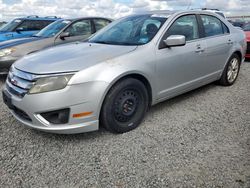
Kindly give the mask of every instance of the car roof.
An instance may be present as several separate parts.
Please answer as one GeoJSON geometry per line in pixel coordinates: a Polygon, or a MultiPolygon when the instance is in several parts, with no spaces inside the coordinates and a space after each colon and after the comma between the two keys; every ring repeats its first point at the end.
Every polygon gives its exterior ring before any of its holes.
{"type": "Polygon", "coordinates": [[[137,13],[138,14],[150,14],[160,15],[158,16],[163,15],[169,16],[175,14],[205,14],[217,16],[219,14],[217,14],[212,11],[203,10],[197,9],[199,10],[163,10],[149,11],[137,13]]]}
{"type": "Polygon", "coordinates": [[[75,18],[63,19],[64,20],[73,21],[71,22],[84,19],[103,19],[111,21],[114,21],[112,19],[104,17],[97,17],[99,16],[92,17],[88,17],[90,16],[86,17],[75,18]]]}
{"type": "Polygon", "coordinates": [[[33,15],[35,16],[30,16],[17,18],[13,19],[15,20],[43,20],[54,21],[60,19],[62,18],[60,18],[55,16],[51,16],[41,17],[37,16],[33,15]]]}

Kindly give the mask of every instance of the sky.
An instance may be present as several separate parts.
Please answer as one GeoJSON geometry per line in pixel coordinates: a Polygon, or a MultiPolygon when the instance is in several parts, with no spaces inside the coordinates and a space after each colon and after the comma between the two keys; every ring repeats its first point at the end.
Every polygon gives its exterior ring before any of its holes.
{"type": "Polygon", "coordinates": [[[250,15],[250,0],[0,0],[0,20],[8,21],[14,18],[19,17],[31,15],[46,16],[57,16],[65,18],[73,18],[87,16],[103,16],[115,19],[124,16],[134,13],[149,10],[181,10],[186,9],[206,7],[211,8],[217,8],[225,12],[226,15],[250,15]]]}

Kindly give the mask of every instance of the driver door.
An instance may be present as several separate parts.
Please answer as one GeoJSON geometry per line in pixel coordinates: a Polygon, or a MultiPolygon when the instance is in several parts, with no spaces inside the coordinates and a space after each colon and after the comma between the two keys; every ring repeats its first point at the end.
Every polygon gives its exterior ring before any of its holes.
{"type": "Polygon", "coordinates": [[[90,19],[85,19],[83,20],[79,20],[75,22],[73,22],[70,26],[66,28],[63,32],[68,33],[69,33],[69,36],[67,37],[61,38],[60,35],[55,39],[55,45],[72,42],[79,41],[86,39],[91,36],[93,32],[93,28],[92,23],[90,19]]]}

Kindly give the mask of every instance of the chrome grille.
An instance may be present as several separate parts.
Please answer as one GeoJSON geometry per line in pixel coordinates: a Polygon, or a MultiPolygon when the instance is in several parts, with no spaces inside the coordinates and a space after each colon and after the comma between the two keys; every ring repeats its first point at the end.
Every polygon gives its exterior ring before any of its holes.
{"type": "Polygon", "coordinates": [[[35,79],[34,75],[33,75],[29,73],[23,72],[19,70],[15,69],[17,68],[12,67],[8,75],[6,83],[6,87],[10,93],[17,96],[21,98],[25,96],[24,95],[28,93],[28,92],[34,84],[35,83],[35,79]]]}

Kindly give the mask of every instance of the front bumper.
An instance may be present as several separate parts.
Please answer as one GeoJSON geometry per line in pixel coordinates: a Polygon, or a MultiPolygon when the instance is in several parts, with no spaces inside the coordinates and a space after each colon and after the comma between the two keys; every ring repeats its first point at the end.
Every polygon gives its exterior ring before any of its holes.
{"type": "Polygon", "coordinates": [[[7,94],[11,101],[11,105],[13,106],[10,110],[14,117],[22,123],[27,126],[31,128],[47,132],[62,134],[71,134],[94,131],[99,129],[99,120],[98,120],[103,96],[102,96],[105,91],[105,88],[109,85],[105,82],[92,82],[83,84],[67,86],[65,89],[61,90],[38,94],[31,95],[27,94],[22,98],[14,95],[4,86],[3,92],[7,94]],[[46,119],[41,116],[42,113],[48,112],[56,110],[64,109],[69,107],[70,111],[69,116],[69,120],[67,124],[56,124],[49,123],[46,119]],[[92,112],[90,115],[78,118],[74,118],[74,114],[80,114],[78,113],[88,112],[92,112]]]}
{"type": "Polygon", "coordinates": [[[5,57],[0,57],[0,75],[3,75],[8,74],[10,68],[13,63],[18,59],[17,57],[7,56],[5,57]]]}

